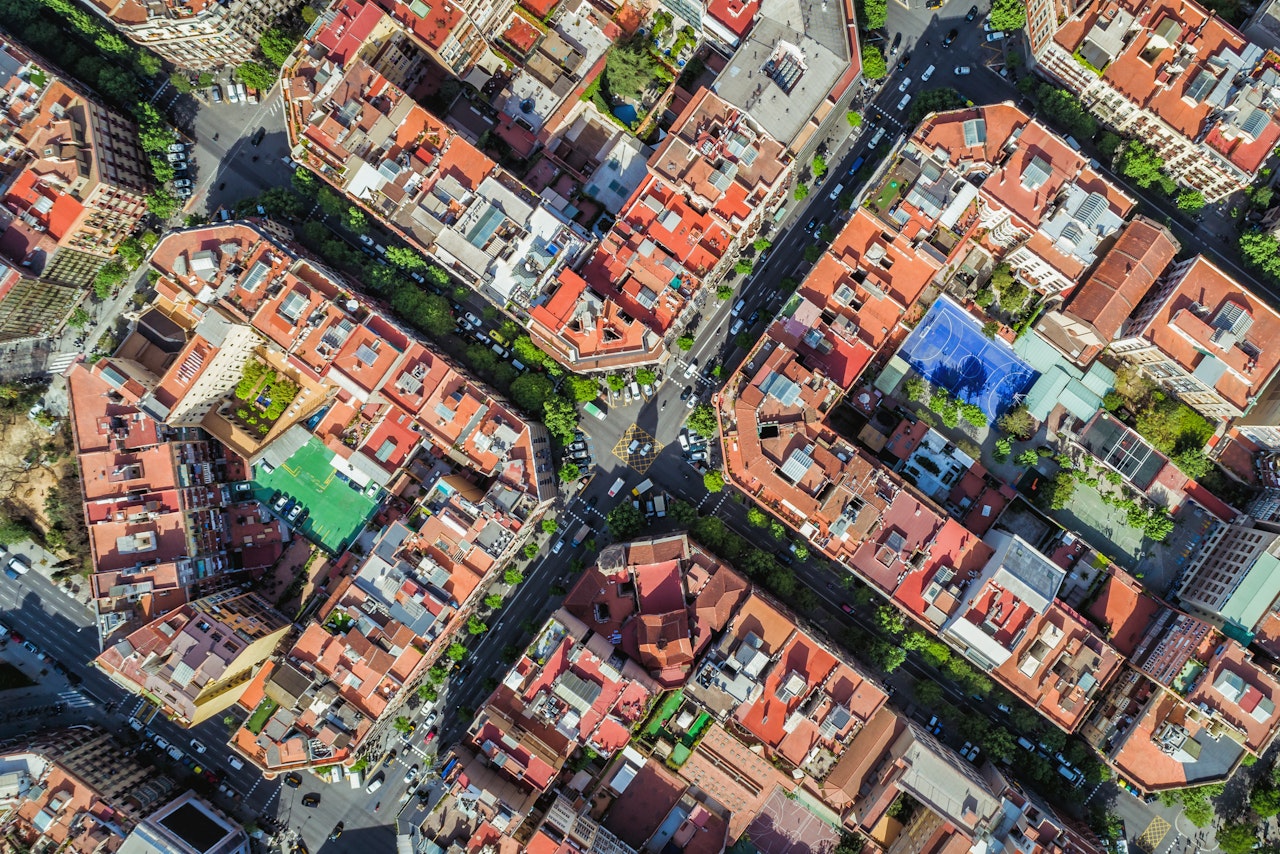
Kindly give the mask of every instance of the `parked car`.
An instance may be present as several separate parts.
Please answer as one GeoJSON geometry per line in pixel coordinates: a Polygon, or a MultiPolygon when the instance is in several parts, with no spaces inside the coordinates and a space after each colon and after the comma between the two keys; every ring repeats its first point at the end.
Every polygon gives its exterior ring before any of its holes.
{"type": "Polygon", "coordinates": [[[15,555],[9,559],[9,568],[19,575],[25,575],[31,571],[31,567],[27,564],[27,559],[21,555],[15,555]]]}
{"type": "Polygon", "coordinates": [[[287,513],[287,520],[290,522],[295,522],[299,517],[303,511],[303,505],[297,504],[287,513]]]}
{"type": "Polygon", "coordinates": [[[947,33],[942,42],[942,48],[949,48],[954,41],[958,36],[958,30],[953,28],[947,33]]]}
{"type": "Polygon", "coordinates": [[[358,237],[359,242],[363,245],[367,247],[373,247],[374,243],[373,239],[368,236],[369,235],[361,234],[358,237]]]}
{"type": "Polygon", "coordinates": [[[966,22],[971,22],[975,20],[979,12],[978,6],[974,5],[969,10],[966,14],[965,18],[966,22]]]}
{"type": "Polygon", "coordinates": [[[188,188],[192,186],[192,182],[188,179],[182,178],[178,178],[173,181],[174,188],[188,188]]]}
{"type": "Polygon", "coordinates": [[[986,34],[985,41],[989,43],[998,41],[1004,39],[1006,34],[1002,31],[996,31],[986,34]]]}
{"type": "Polygon", "coordinates": [[[214,104],[221,103],[223,99],[221,90],[219,86],[215,85],[210,88],[210,92],[211,98],[214,104]]]}
{"type": "Polygon", "coordinates": [[[956,66],[954,69],[954,74],[957,76],[963,76],[971,74],[971,67],[966,65],[961,66],[956,66]]]}
{"type": "Polygon", "coordinates": [[[182,143],[175,142],[168,146],[168,151],[171,153],[180,153],[185,152],[186,146],[182,143]]]}
{"type": "Polygon", "coordinates": [[[190,747],[198,754],[204,754],[207,749],[201,742],[194,738],[190,740],[190,747]]]}
{"type": "Polygon", "coordinates": [[[476,330],[479,330],[482,326],[482,322],[473,313],[468,311],[463,314],[463,319],[476,330]]]}
{"type": "Polygon", "coordinates": [[[284,781],[287,786],[291,788],[299,788],[303,783],[301,776],[295,772],[290,772],[285,776],[284,781]]]}
{"type": "Polygon", "coordinates": [[[729,331],[729,336],[736,336],[742,329],[744,325],[744,321],[740,318],[735,320],[729,331]]]}
{"type": "Polygon", "coordinates": [[[382,786],[385,780],[385,776],[381,773],[378,773],[369,783],[366,787],[366,792],[371,794],[379,790],[382,786]]]}

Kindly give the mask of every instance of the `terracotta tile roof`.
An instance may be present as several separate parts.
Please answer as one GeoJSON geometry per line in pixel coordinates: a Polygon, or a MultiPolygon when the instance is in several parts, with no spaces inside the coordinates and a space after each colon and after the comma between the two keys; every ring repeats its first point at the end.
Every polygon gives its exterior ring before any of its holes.
{"type": "Polygon", "coordinates": [[[1072,296],[1063,312],[1090,325],[1104,343],[1114,340],[1125,322],[1180,249],[1180,244],[1166,228],[1144,217],[1138,217],[1127,224],[1110,250],[1103,256],[1096,269],[1072,296]]]}

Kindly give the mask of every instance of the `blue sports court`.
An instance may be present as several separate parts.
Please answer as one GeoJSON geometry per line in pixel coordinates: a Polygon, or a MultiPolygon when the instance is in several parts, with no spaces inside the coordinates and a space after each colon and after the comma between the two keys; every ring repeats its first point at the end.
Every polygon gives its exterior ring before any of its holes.
{"type": "Polygon", "coordinates": [[[904,343],[898,354],[934,386],[944,388],[956,398],[980,406],[990,422],[1019,402],[1038,377],[1038,373],[1016,355],[1008,343],[1001,339],[993,340],[983,335],[981,326],[975,318],[944,295],[935,302],[904,343]]]}

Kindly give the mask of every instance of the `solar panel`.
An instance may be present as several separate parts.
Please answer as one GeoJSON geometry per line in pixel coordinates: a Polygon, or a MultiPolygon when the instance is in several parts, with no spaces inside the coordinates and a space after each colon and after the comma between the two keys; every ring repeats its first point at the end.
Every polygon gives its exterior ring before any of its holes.
{"type": "Polygon", "coordinates": [[[813,464],[812,458],[806,453],[799,449],[794,449],[782,467],[782,475],[792,482],[797,482],[805,476],[813,464]]]}
{"type": "Polygon", "coordinates": [[[1239,338],[1244,336],[1252,326],[1252,319],[1245,308],[1234,302],[1228,301],[1222,305],[1214,319],[1212,324],[1215,329],[1227,331],[1239,338]]]}

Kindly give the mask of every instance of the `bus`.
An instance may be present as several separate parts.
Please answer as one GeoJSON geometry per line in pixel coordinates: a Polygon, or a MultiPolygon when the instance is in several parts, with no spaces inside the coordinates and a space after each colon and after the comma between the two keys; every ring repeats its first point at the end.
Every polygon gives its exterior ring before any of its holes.
{"type": "Polygon", "coordinates": [[[606,416],[604,412],[599,409],[594,403],[589,402],[584,405],[584,411],[589,414],[600,420],[605,420],[606,416]]]}

